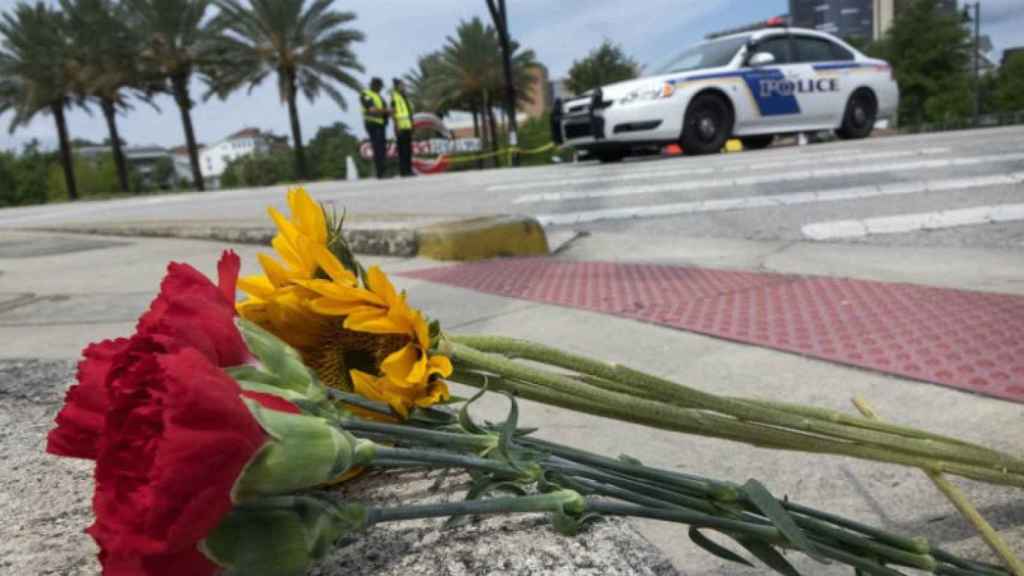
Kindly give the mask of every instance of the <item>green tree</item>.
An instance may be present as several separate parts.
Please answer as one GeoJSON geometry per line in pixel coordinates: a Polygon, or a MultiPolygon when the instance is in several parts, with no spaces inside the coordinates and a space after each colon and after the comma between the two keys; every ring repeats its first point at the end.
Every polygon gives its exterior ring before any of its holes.
{"type": "Polygon", "coordinates": [[[78,199],[72,156],[65,115],[65,110],[74,104],[80,104],[67,68],[72,64],[71,51],[66,35],[66,20],[60,13],[39,2],[34,5],[19,2],[12,12],[4,14],[0,24],[0,113],[14,112],[10,127],[11,132],[28,123],[40,113],[53,115],[56,123],[65,188],[71,200],[78,199]]]}
{"type": "Polygon", "coordinates": [[[221,188],[268,186],[295,181],[294,164],[289,151],[283,150],[277,152],[241,157],[234,160],[229,164],[221,178],[221,188]]]}
{"type": "MultiPolygon", "coordinates": [[[[119,188],[117,170],[112,154],[107,153],[95,159],[90,159],[79,157],[74,157],[74,167],[77,178],[78,191],[82,198],[95,197],[107,197],[117,192],[119,188]]],[[[47,199],[53,201],[65,200],[69,197],[67,189],[60,177],[60,170],[58,166],[52,165],[49,170],[47,199]]],[[[129,191],[132,185],[131,180],[129,184],[129,191]]]]}
{"type": "Polygon", "coordinates": [[[626,55],[622,47],[606,39],[583,59],[574,61],[569,71],[566,83],[568,88],[574,93],[579,94],[598,87],[613,83],[636,78],[639,73],[639,65],[635,60],[626,55]]]}
{"type": "Polygon", "coordinates": [[[889,61],[901,91],[899,114],[901,124],[913,125],[929,122],[938,122],[966,117],[971,111],[971,85],[968,69],[970,54],[969,33],[958,17],[948,15],[938,9],[938,0],[913,0],[899,12],[886,36],[872,51],[889,61]]]}
{"type": "Polygon", "coordinates": [[[329,126],[321,127],[308,145],[309,158],[311,163],[311,177],[317,179],[340,180],[347,176],[346,158],[351,156],[355,161],[358,169],[360,164],[365,162],[359,156],[359,139],[355,137],[344,123],[338,122],[329,126]]]}
{"type": "Polygon", "coordinates": [[[190,94],[190,82],[194,74],[205,76],[207,70],[215,66],[212,48],[218,34],[208,25],[206,15],[211,6],[210,0],[122,0],[129,26],[141,39],[139,56],[146,83],[157,83],[163,91],[170,92],[180,112],[192,171],[192,185],[201,192],[205,188],[199,163],[198,150],[191,114],[194,103],[190,94]]]}
{"type": "Polygon", "coordinates": [[[214,91],[222,97],[243,86],[253,89],[269,75],[276,74],[280,99],[287,104],[290,121],[295,159],[295,174],[301,179],[307,178],[308,174],[296,99],[301,92],[310,103],[323,92],[345,110],[347,105],[340,89],[345,87],[358,92],[361,84],[351,73],[364,71],[353,49],[353,45],[364,40],[364,33],[346,26],[357,18],[354,13],[332,10],[332,0],[249,0],[244,4],[236,0],[217,0],[221,13],[216,20],[216,26],[221,33],[217,48],[220,64],[215,68],[214,91]]]}
{"type": "Polygon", "coordinates": [[[48,175],[51,166],[55,161],[52,154],[40,151],[39,142],[34,140],[24,146],[20,154],[8,154],[8,165],[14,184],[12,188],[0,188],[0,205],[21,205],[45,203],[47,199],[48,175]]]}
{"type": "Polygon", "coordinates": [[[1024,53],[1017,53],[1010,56],[1000,69],[996,80],[995,99],[1000,110],[1008,112],[1017,112],[1024,111],[1024,53]]]}
{"type": "Polygon", "coordinates": [[[129,171],[117,125],[117,113],[131,109],[126,97],[128,90],[145,99],[147,95],[138,57],[140,38],[129,24],[123,5],[110,0],[59,0],[68,21],[69,39],[73,49],[74,71],[76,89],[82,97],[96,100],[106,120],[120,191],[130,191],[129,171]]]}
{"type": "MultiPolygon", "coordinates": [[[[494,111],[494,106],[499,106],[505,83],[502,70],[500,45],[497,32],[492,26],[484,24],[480,18],[460,22],[454,36],[447,37],[446,44],[438,53],[435,67],[432,63],[423,89],[437,99],[438,105],[445,110],[461,109],[472,111],[475,125],[483,128],[492,149],[497,149],[498,139],[494,111]]],[[[519,44],[511,41],[513,80],[519,103],[530,101],[530,90],[533,80],[530,69],[537,65],[535,53],[531,50],[520,48],[519,44]]]]}

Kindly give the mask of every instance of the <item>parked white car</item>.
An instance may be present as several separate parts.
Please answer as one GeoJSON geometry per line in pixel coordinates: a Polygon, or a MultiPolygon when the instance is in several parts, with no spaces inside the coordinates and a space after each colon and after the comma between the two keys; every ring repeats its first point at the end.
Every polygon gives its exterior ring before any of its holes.
{"type": "Polygon", "coordinates": [[[746,148],[766,148],[778,134],[832,130],[842,139],[867,138],[879,119],[891,117],[898,108],[899,91],[888,62],[867,57],[835,36],[812,30],[788,27],[776,21],[757,29],[716,37],[684,51],[657,75],[609,85],[565,101],[556,101],[551,119],[554,141],[588,152],[603,161],[616,161],[633,151],[678,143],[688,155],[719,152],[729,138],[739,138],[746,148]]]}

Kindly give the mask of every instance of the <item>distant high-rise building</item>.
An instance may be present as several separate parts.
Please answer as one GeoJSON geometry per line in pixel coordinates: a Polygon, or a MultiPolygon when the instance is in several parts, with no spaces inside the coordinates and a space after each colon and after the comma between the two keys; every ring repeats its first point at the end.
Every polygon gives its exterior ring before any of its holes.
{"type": "MultiPolygon", "coordinates": [[[[891,25],[894,18],[908,3],[916,0],[790,0],[791,23],[795,26],[817,29],[845,38],[856,37],[867,39],[879,39],[891,25]]],[[[954,15],[957,8],[957,0],[938,0],[940,10],[954,15]]]]}

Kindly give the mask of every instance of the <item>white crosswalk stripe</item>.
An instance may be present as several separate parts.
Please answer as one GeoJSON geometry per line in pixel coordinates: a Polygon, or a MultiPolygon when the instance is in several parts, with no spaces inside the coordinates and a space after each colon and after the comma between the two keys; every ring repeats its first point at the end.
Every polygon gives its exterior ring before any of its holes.
{"type": "Polygon", "coordinates": [[[828,178],[915,171],[935,170],[1024,160],[1024,152],[969,157],[913,161],[882,164],[859,164],[854,166],[807,170],[789,170],[781,173],[733,178],[720,178],[635,186],[624,186],[573,192],[554,192],[530,194],[518,197],[514,204],[523,204],[631,196],[733,187],[828,178]]]}
{"type": "Polygon", "coordinates": [[[802,232],[806,237],[816,240],[825,240],[863,237],[872,235],[905,233],[923,230],[934,230],[991,223],[1024,221],[1024,204],[1007,204],[980,206],[961,209],[904,214],[855,220],[843,220],[813,223],[802,227],[802,232]]]}
{"type": "Polygon", "coordinates": [[[1024,171],[1016,173],[964,178],[896,183],[774,195],[763,195],[674,203],[621,207],[572,212],[541,214],[536,216],[541,225],[559,225],[611,220],[678,215],[707,212],[729,211],[755,208],[776,207],[825,202],[833,202],[951,190],[963,190],[1024,183],[1024,171]]]}
{"type": "MultiPolygon", "coordinates": [[[[692,176],[736,172],[751,172],[760,170],[783,169],[790,169],[794,167],[849,162],[852,153],[843,151],[843,153],[830,153],[806,158],[733,164],[715,167],[691,168],[692,163],[686,163],[684,167],[662,168],[641,170],[637,169],[625,174],[613,176],[598,176],[536,180],[491,186],[486,189],[490,192],[524,190],[533,190],[541,188],[560,188],[564,187],[617,182],[624,182],[662,178],[692,176]]],[[[899,150],[880,152],[867,152],[855,153],[858,161],[866,162],[922,156],[929,156],[947,154],[951,152],[951,148],[926,148],[917,150],[899,150]]]]}

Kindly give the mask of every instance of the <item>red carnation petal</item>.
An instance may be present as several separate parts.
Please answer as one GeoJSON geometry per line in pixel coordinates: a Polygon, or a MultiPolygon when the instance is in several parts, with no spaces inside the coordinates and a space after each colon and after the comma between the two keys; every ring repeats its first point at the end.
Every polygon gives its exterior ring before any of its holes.
{"type": "Polygon", "coordinates": [[[226,298],[223,289],[233,283],[229,276],[233,273],[237,279],[237,269],[232,262],[232,257],[225,255],[219,265],[221,287],[216,286],[205,276],[189,265],[172,262],[168,267],[168,272],[161,284],[160,293],[151,305],[150,310],[140,318],[137,328],[138,333],[147,335],[162,334],[180,341],[181,345],[195,348],[200,351],[216,365],[224,367],[245,364],[251,357],[235,324],[234,296],[226,298]]]}
{"type": "Polygon", "coordinates": [[[150,338],[133,338],[133,354],[125,355],[131,360],[110,383],[111,404],[96,466],[96,490],[93,503],[97,521],[89,530],[103,550],[119,557],[176,555],[194,548],[232,508],[230,493],[242,470],[268,438],[241,399],[239,385],[198,350],[182,349],[165,354],[148,352],[161,346],[150,338]]]}
{"type": "Polygon", "coordinates": [[[238,255],[232,250],[227,250],[222,253],[222,257],[218,263],[218,286],[228,301],[233,303],[236,299],[236,287],[241,265],[241,261],[238,255]]]}
{"type": "Polygon", "coordinates": [[[249,391],[244,391],[240,394],[244,397],[249,398],[257,402],[263,407],[280,412],[296,414],[301,414],[301,409],[293,403],[282,397],[273,394],[249,391]]]}
{"type": "Polygon", "coordinates": [[[92,459],[96,458],[99,440],[103,430],[105,414],[109,406],[106,382],[114,358],[128,347],[129,340],[124,338],[91,344],[83,350],[83,360],[78,364],[77,381],[66,393],[64,406],[55,419],[56,427],[48,433],[46,452],[62,456],[92,459]]]}

